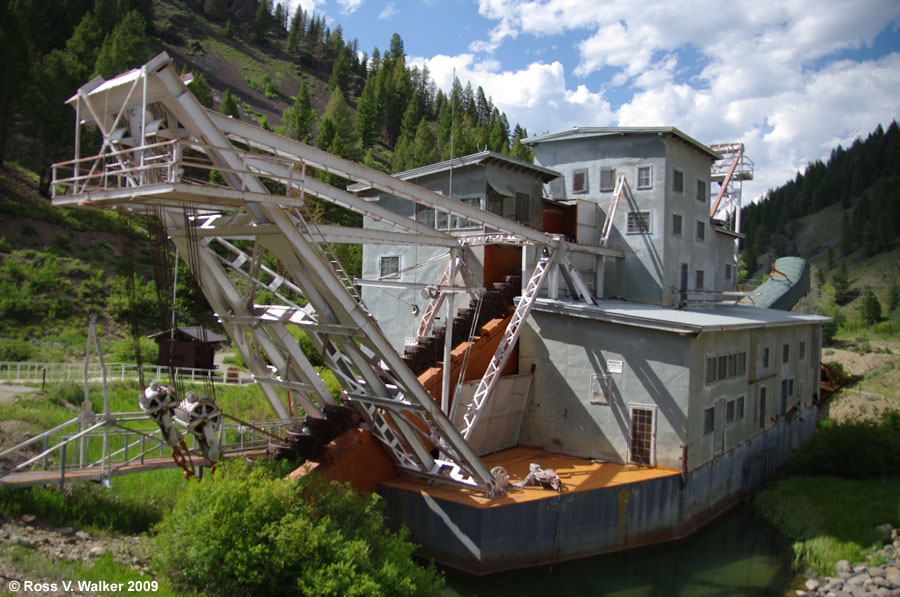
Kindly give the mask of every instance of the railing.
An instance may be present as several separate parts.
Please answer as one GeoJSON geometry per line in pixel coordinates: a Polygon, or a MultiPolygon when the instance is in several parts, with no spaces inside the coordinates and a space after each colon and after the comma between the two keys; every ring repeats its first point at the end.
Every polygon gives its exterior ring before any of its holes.
{"type": "MultiPolygon", "coordinates": [[[[28,382],[35,383],[69,381],[83,381],[85,374],[84,363],[0,362],[0,381],[24,383],[28,382]]],[[[183,382],[200,383],[210,379],[214,383],[247,384],[253,381],[251,374],[234,367],[213,370],[198,368],[175,367],[175,373],[183,382]]],[[[106,363],[106,376],[109,381],[138,379],[138,365],[129,363],[106,363]]],[[[142,368],[145,379],[163,379],[168,377],[169,368],[165,366],[144,364],[142,368]]],[[[93,363],[88,366],[87,376],[89,380],[102,381],[103,374],[99,363],[93,363]]]]}

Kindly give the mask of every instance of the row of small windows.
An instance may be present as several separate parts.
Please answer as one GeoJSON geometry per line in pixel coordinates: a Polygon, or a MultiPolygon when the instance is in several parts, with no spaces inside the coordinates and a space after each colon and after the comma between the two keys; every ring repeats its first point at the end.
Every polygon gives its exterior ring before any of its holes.
{"type": "MultiPolygon", "coordinates": [[[[788,343],[782,345],[782,363],[786,365],[789,361],[790,355],[790,344],[788,343]]],[[[762,357],[762,368],[768,368],[769,364],[769,348],[763,348],[762,357]]],[[[805,359],[805,341],[800,341],[798,348],[798,356],[800,360],[805,359]]]]}
{"type": "Polygon", "coordinates": [[[729,354],[707,357],[706,378],[706,384],[725,379],[744,375],[746,371],[746,352],[736,352],[729,354]]]}
{"type": "MultiPolygon", "coordinates": [[[[725,403],[725,424],[729,425],[743,420],[745,413],[745,396],[740,397],[730,400],[725,403]]],[[[715,411],[716,405],[708,406],[704,411],[704,435],[712,433],[715,428],[715,411]]]]}
{"type": "MultiPolygon", "coordinates": [[[[589,172],[587,168],[573,170],[572,181],[572,190],[573,194],[589,193],[589,172]]],[[[653,188],[652,165],[636,167],[636,189],[641,190],[648,190],[653,188]]],[[[616,184],[617,175],[616,168],[600,168],[600,192],[614,192],[616,184]]],[[[673,169],[673,191],[684,194],[684,174],[681,170],[673,169]]],[[[696,200],[706,203],[707,198],[707,185],[705,180],[696,179],[696,200]]]]}
{"type": "MultiPolygon", "coordinates": [[[[530,225],[530,196],[523,193],[516,193],[516,197],[488,197],[486,204],[486,210],[507,219],[526,225],[530,225]]],[[[469,221],[461,217],[420,204],[415,204],[415,219],[418,223],[441,230],[460,230],[480,228],[480,224],[469,221]]],[[[477,208],[481,208],[481,199],[478,197],[458,198],[459,201],[477,208]]]]}
{"type": "MultiPolygon", "coordinates": [[[[684,174],[681,170],[673,169],[673,191],[680,193],[684,193],[685,188],[684,181],[684,174]]],[[[697,179],[696,184],[696,198],[697,200],[705,203],[707,199],[707,188],[706,181],[697,179]]]]}

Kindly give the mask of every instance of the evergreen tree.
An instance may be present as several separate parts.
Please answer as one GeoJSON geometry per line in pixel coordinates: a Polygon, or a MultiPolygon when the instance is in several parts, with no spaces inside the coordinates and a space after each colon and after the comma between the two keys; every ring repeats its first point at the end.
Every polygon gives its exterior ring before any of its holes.
{"type": "Polygon", "coordinates": [[[208,108],[213,108],[213,100],[209,84],[202,72],[203,71],[195,71],[193,74],[193,80],[188,85],[188,87],[202,105],[208,108]]]}
{"type": "Polygon", "coordinates": [[[404,42],[398,33],[394,33],[390,41],[389,52],[391,60],[395,61],[401,58],[405,58],[405,53],[404,42]]]}
{"type": "Polygon", "coordinates": [[[287,28],[287,14],[282,3],[278,3],[275,7],[273,20],[279,32],[285,31],[287,28]]]}
{"type": "Polygon", "coordinates": [[[849,281],[847,268],[845,262],[841,261],[837,267],[833,270],[831,278],[834,289],[836,303],[842,304],[846,301],[849,288],[849,281]]]}
{"type": "Polygon", "coordinates": [[[316,120],[316,116],[311,104],[306,81],[303,82],[292,107],[285,111],[283,118],[285,125],[285,132],[286,136],[294,138],[304,142],[308,142],[314,125],[316,120]]]}
{"type": "Polygon", "coordinates": [[[100,49],[95,66],[95,71],[105,78],[110,78],[144,63],[149,58],[150,50],[150,41],[146,29],[146,20],[136,11],[130,11],[114,28],[104,41],[100,49]]]}
{"type": "Polygon", "coordinates": [[[304,34],[305,28],[305,22],[306,18],[302,6],[298,4],[291,22],[287,41],[288,51],[294,53],[299,49],[300,42],[304,34]]]}
{"type": "Polygon", "coordinates": [[[345,96],[349,91],[350,84],[352,77],[352,70],[349,50],[345,46],[341,46],[334,63],[332,73],[328,83],[333,90],[336,87],[340,89],[345,96]]]}
{"type": "Polygon", "coordinates": [[[891,283],[888,289],[886,304],[887,313],[892,315],[900,304],[900,285],[895,281],[891,283]]]}
{"type": "Polygon", "coordinates": [[[220,106],[220,113],[230,116],[236,119],[240,119],[240,114],[238,104],[236,99],[227,87],[224,92],[220,106]]]}
{"type": "Polygon", "coordinates": [[[71,58],[72,77],[77,81],[84,81],[88,79],[93,71],[103,39],[102,31],[92,12],[87,12],[66,44],[66,50],[71,58]]]}
{"type": "Polygon", "coordinates": [[[232,21],[229,19],[226,23],[224,30],[225,37],[232,38],[233,36],[232,21]]]}
{"type": "Polygon", "coordinates": [[[363,147],[368,147],[372,145],[377,138],[381,125],[381,117],[382,109],[377,100],[376,95],[377,77],[370,75],[366,80],[361,96],[357,105],[356,124],[357,133],[361,141],[363,147]]]}
{"type": "Polygon", "coordinates": [[[228,0],[206,0],[204,4],[204,12],[213,20],[221,22],[227,20],[229,15],[229,5],[228,0]]]}
{"type": "Polygon", "coordinates": [[[251,38],[255,43],[263,43],[270,26],[271,18],[271,0],[261,0],[255,13],[251,38]]]}
{"type": "Polygon", "coordinates": [[[870,287],[867,286],[863,294],[861,303],[859,309],[863,322],[867,325],[872,325],[878,322],[881,318],[881,306],[878,299],[870,287]]]}
{"type": "Polygon", "coordinates": [[[331,151],[332,148],[336,148],[337,152],[331,152],[342,157],[354,159],[356,154],[357,137],[351,113],[343,94],[339,88],[334,88],[323,117],[323,127],[326,120],[331,121],[333,128],[333,136],[329,141],[328,145],[320,144],[317,138],[317,145],[331,151]]]}
{"type": "MultiPolygon", "coordinates": [[[[514,131],[514,138],[510,153],[511,157],[528,162],[533,162],[533,150],[522,144],[522,139],[527,138],[528,135],[527,130],[521,127],[517,124],[514,131]]],[[[753,271],[754,268],[749,271],[753,271]]]]}

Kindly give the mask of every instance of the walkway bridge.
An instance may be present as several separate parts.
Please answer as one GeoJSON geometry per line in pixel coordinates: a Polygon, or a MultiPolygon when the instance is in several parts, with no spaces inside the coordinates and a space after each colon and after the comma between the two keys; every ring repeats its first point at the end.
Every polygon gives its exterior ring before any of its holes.
{"type": "MultiPolygon", "coordinates": [[[[460,484],[495,496],[504,489],[467,441],[507,359],[544,276],[557,268],[581,300],[594,301],[570,259],[570,251],[583,251],[598,256],[621,257],[621,252],[604,247],[572,245],[563,240],[367,167],[204,108],[190,92],[165,53],[141,67],[105,82],[100,76],[79,89],[69,101],[76,113],[75,158],[53,166],[54,206],[95,207],[158,218],[187,263],[212,308],[261,387],[279,421],[292,418],[283,394],[290,395],[311,422],[327,420],[343,404],[353,407],[401,470],[439,481],[460,484]],[[452,264],[469,245],[497,241],[537,245],[542,253],[514,319],[479,387],[477,401],[465,418],[465,429],[457,429],[393,348],[366,309],[330,248],[330,242],[412,244],[447,248],[452,264]],[[317,179],[314,174],[323,172],[343,177],[493,229],[491,236],[460,238],[418,223],[317,179]],[[371,217],[390,227],[387,232],[317,225],[303,217],[306,196],[317,197],[371,217]],[[343,388],[340,402],[334,398],[289,331],[289,326],[302,328],[343,388]],[[81,128],[99,128],[103,141],[98,155],[82,157],[81,128]],[[259,289],[276,298],[277,304],[255,304],[259,289]],[[211,184],[208,172],[217,171],[225,184],[211,184]],[[279,268],[267,267],[271,257],[279,268]]],[[[456,267],[437,288],[438,297],[459,291],[456,267]]],[[[463,278],[462,287],[477,293],[463,278]]]]}

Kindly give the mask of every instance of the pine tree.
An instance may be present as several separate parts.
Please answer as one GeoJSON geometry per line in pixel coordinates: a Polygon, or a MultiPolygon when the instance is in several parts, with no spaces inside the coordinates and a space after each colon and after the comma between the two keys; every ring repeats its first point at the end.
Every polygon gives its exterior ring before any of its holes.
{"type": "Polygon", "coordinates": [[[361,141],[363,147],[370,147],[377,138],[381,125],[381,119],[382,107],[377,103],[376,93],[377,77],[373,76],[369,76],[366,80],[361,96],[357,105],[356,124],[357,133],[361,141]]]}
{"type": "Polygon", "coordinates": [[[302,6],[298,4],[291,22],[287,41],[288,51],[294,53],[299,49],[300,41],[304,34],[306,18],[302,6]]]}
{"type": "Polygon", "coordinates": [[[889,286],[886,303],[887,314],[892,314],[900,304],[900,286],[896,281],[889,286]]]}
{"type": "Polygon", "coordinates": [[[839,265],[833,270],[831,278],[835,296],[835,301],[839,304],[843,304],[846,300],[849,287],[849,281],[847,268],[845,262],[841,261],[839,265]]]}
{"type": "Polygon", "coordinates": [[[216,21],[224,21],[228,19],[229,13],[229,7],[228,0],[206,0],[204,4],[204,12],[212,19],[216,21]]]}
{"type": "Polygon", "coordinates": [[[226,24],[224,30],[224,34],[229,38],[233,37],[232,23],[230,19],[226,22],[226,24]]]}
{"type": "Polygon", "coordinates": [[[323,117],[323,129],[326,120],[331,122],[333,129],[333,136],[326,145],[317,138],[317,145],[330,151],[333,147],[337,149],[336,155],[352,159],[356,157],[357,136],[349,107],[347,105],[343,94],[339,88],[334,88],[323,117]]]}
{"type": "Polygon", "coordinates": [[[282,3],[278,3],[275,7],[274,11],[274,15],[273,19],[275,24],[278,29],[279,33],[287,29],[287,14],[284,7],[282,3]]]}
{"type": "Polygon", "coordinates": [[[193,80],[188,85],[188,87],[202,105],[208,108],[212,108],[214,102],[212,96],[209,84],[205,77],[201,71],[195,71],[193,74],[193,80]]]}
{"type": "Polygon", "coordinates": [[[230,116],[236,119],[240,119],[240,114],[238,104],[236,99],[227,87],[224,92],[220,106],[220,113],[230,116]]]}
{"type": "Polygon", "coordinates": [[[87,80],[93,71],[96,63],[99,49],[103,41],[103,35],[99,25],[92,13],[87,11],[70,38],[66,43],[66,51],[72,59],[73,77],[79,81],[87,80]]]}
{"type": "Polygon", "coordinates": [[[306,81],[303,82],[292,107],[285,111],[283,118],[285,125],[285,135],[297,139],[303,142],[308,142],[311,135],[313,126],[316,120],[316,116],[311,104],[306,81]]]}
{"type": "Polygon", "coordinates": [[[100,49],[95,66],[95,71],[105,78],[110,78],[142,64],[148,59],[150,51],[150,40],[147,34],[147,24],[143,17],[136,11],[130,11],[114,28],[104,41],[100,49]]]}
{"type": "Polygon", "coordinates": [[[329,80],[329,84],[332,89],[336,87],[340,88],[345,95],[349,92],[350,83],[352,78],[352,70],[349,50],[345,47],[341,46],[334,64],[331,76],[329,80]]]}
{"type": "Polygon", "coordinates": [[[859,311],[863,321],[867,325],[872,325],[878,322],[881,318],[881,306],[878,299],[870,287],[867,286],[863,294],[861,303],[859,307],[859,311]]]}
{"type": "Polygon", "coordinates": [[[255,43],[263,43],[270,26],[271,16],[271,7],[270,0],[261,0],[255,14],[251,38],[255,43]]]}

